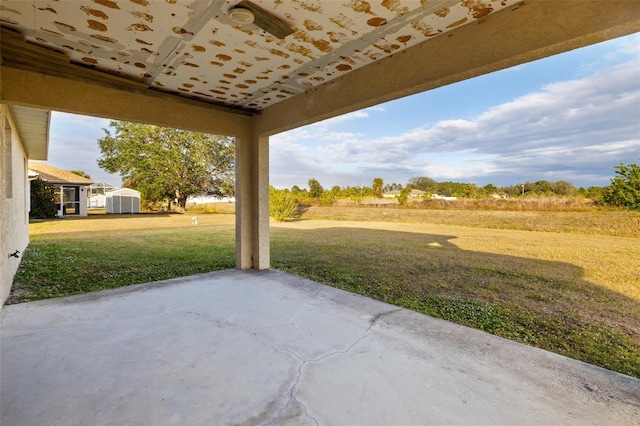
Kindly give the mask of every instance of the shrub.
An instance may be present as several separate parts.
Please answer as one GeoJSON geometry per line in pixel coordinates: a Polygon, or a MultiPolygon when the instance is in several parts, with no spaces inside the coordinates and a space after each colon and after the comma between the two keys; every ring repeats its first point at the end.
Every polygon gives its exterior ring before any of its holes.
{"type": "Polygon", "coordinates": [[[297,216],[298,204],[292,194],[287,190],[278,190],[272,187],[270,189],[270,216],[277,221],[284,221],[295,218],[297,216]]]}
{"type": "Polygon", "coordinates": [[[409,194],[411,191],[411,187],[405,187],[407,188],[402,189],[400,195],[396,196],[397,199],[400,206],[403,206],[407,204],[409,194]]]}
{"type": "Polygon", "coordinates": [[[31,200],[29,216],[30,218],[39,219],[44,219],[55,218],[57,213],[57,207],[55,201],[56,191],[55,187],[39,178],[38,178],[30,182],[30,196],[31,200]]]}

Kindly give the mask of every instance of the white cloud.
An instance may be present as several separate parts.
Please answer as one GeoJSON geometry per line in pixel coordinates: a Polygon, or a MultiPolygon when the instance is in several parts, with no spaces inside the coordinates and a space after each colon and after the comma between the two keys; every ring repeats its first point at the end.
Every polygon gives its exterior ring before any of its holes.
{"type": "Polygon", "coordinates": [[[106,135],[102,129],[108,127],[110,120],[57,112],[52,112],[50,135],[50,146],[48,163],[64,170],[78,169],[87,172],[95,181],[105,181],[118,186],[121,178],[116,175],[112,175],[99,168],[97,164],[97,158],[100,153],[98,146],[98,140],[106,135]]]}
{"type": "Polygon", "coordinates": [[[352,164],[352,179],[359,182],[342,181],[340,185],[368,183],[372,176],[363,176],[363,172],[386,172],[390,181],[416,171],[439,180],[467,179],[471,180],[500,179],[494,183],[503,184],[523,178],[537,180],[536,176],[555,176],[565,180],[578,179],[604,185],[613,173],[612,166],[621,162],[631,162],[640,158],[640,82],[638,78],[640,55],[630,60],[583,78],[549,83],[539,90],[490,108],[474,117],[444,120],[388,137],[373,137],[360,133],[332,130],[333,125],[344,121],[367,118],[367,113],[353,113],[343,120],[328,121],[296,131],[280,140],[284,147],[288,138],[295,137],[300,143],[311,142],[314,147],[308,153],[304,163],[318,174],[323,170],[330,176],[336,165],[352,164]],[[445,154],[464,161],[448,163],[442,159],[445,154]]]}

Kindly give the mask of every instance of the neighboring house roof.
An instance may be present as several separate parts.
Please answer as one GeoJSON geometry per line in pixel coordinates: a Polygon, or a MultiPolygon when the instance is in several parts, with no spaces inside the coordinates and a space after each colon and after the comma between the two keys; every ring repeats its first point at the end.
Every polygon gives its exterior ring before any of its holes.
{"type": "Polygon", "coordinates": [[[51,113],[47,110],[37,109],[13,105],[10,107],[15,121],[18,133],[23,143],[29,159],[42,160],[46,160],[48,157],[49,133],[49,126],[51,113]]]}
{"type": "Polygon", "coordinates": [[[37,172],[40,178],[45,181],[52,184],[66,184],[89,185],[94,182],[91,180],[68,171],[62,170],[48,164],[37,162],[30,162],[28,164],[29,170],[37,172]]]}
{"type": "Polygon", "coordinates": [[[100,181],[101,182],[95,182],[90,186],[93,188],[104,189],[113,190],[118,189],[118,187],[108,183],[100,181]]]}

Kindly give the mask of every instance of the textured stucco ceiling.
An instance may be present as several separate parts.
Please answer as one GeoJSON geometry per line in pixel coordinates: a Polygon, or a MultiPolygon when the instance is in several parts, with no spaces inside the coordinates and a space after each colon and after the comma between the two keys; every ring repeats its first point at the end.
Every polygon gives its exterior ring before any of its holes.
{"type": "MultiPolygon", "coordinates": [[[[226,13],[241,0],[2,0],[0,7],[0,24],[24,35],[27,42],[61,52],[74,64],[91,68],[139,82],[155,90],[239,109],[260,110],[433,37],[441,36],[452,29],[478,21],[498,10],[516,5],[518,0],[253,0],[255,4],[276,16],[295,31],[289,36],[279,39],[251,24],[242,26],[233,23],[226,13]]],[[[402,78],[403,69],[398,69],[397,74],[388,78],[402,78]]]]}

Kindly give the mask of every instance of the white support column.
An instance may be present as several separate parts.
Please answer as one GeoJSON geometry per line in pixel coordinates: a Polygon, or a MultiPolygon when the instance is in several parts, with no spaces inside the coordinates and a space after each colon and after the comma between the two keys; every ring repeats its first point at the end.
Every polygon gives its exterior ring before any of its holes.
{"type": "Polygon", "coordinates": [[[236,139],[236,268],[241,269],[266,269],[270,267],[269,210],[269,140],[267,136],[257,136],[248,131],[236,139]]]}

